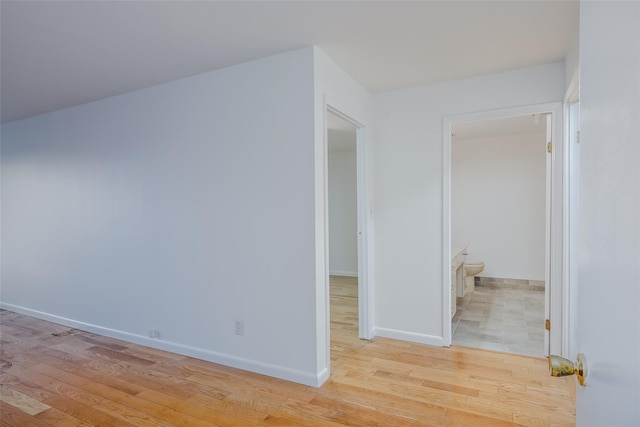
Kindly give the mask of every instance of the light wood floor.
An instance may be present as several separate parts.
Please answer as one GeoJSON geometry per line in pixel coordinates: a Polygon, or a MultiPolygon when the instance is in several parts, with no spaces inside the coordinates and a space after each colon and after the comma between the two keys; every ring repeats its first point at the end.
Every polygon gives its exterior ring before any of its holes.
{"type": "Polygon", "coordinates": [[[316,389],[87,333],[6,311],[1,311],[0,390],[0,426],[287,426],[437,426],[574,425],[575,390],[573,378],[552,378],[548,376],[546,360],[460,347],[444,349],[379,338],[372,341],[357,340],[357,302],[355,279],[331,278],[332,376],[326,384],[316,389]]]}

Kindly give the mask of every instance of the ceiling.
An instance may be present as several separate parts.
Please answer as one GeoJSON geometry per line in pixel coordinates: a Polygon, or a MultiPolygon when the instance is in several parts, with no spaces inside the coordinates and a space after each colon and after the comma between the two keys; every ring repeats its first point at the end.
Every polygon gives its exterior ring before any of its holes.
{"type": "Polygon", "coordinates": [[[324,1],[130,1],[19,1],[1,0],[0,5],[0,111],[2,123],[100,99],[310,45],[316,45],[357,81],[375,93],[459,78],[520,68],[563,60],[577,39],[579,5],[577,1],[324,1]]]}

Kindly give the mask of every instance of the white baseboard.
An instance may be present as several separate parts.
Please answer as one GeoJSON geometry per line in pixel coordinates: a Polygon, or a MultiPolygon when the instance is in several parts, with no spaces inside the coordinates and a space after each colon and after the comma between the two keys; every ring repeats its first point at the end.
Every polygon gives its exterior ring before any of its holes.
{"type": "Polygon", "coordinates": [[[312,386],[316,387],[320,387],[323,384],[328,380],[330,376],[330,372],[328,368],[324,368],[317,376],[318,380],[317,384],[312,386]]]}
{"type": "Polygon", "coordinates": [[[416,333],[405,331],[386,328],[374,327],[374,335],[377,336],[401,340],[440,347],[445,347],[445,343],[443,337],[416,333]]]}
{"type": "Polygon", "coordinates": [[[358,277],[358,274],[356,270],[356,272],[348,271],[330,271],[329,275],[336,276],[354,277],[358,277]]]}
{"type": "Polygon", "coordinates": [[[329,372],[326,368],[316,374],[309,373],[280,366],[261,362],[256,360],[244,358],[177,343],[98,326],[19,306],[0,302],[0,308],[77,329],[128,342],[146,346],[236,368],[298,383],[314,387],[320,387],[329,377],[329,372]]]}

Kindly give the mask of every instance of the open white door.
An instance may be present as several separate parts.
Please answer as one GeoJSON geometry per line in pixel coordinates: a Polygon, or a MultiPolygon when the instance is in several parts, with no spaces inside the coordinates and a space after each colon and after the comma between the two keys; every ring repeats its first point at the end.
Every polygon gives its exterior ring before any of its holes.
{"type": "Polygon", "coordinates": [[[577,426],[640,426],[640,142],[640,2],[599,2],[583,1],[580,13],[580,149],[579,276],[577,350],[586,356],[588,370],[587,385],[577,389],[577,426]]]}

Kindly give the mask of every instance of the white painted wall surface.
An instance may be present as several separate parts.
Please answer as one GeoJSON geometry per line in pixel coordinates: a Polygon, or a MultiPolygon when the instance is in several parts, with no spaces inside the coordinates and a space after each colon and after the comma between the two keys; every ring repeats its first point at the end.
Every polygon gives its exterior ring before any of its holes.
{"type": "Polygon", "coordinates": [[[573,36],[570,49],[565,59],[565,83],[566,91],[564,100],[568,102],[577,102],[579,95],[579,37],[580,37],[578,28],[576,32],[573,36]]]}
{"type": "Polygon", "coordinates": [[[577,387],[577,426],[640,426],[640,272],[640,114],[640,2],[581,2],[580,27],[580,200],[579,233],[578,351],[585,354],[588,364],[588,387],[577,387]]]}
{"type": "MultiPolygon", "coordinates": [[[[357,220],[356,161],[356,150],[348,151],[329,151],[328,174],[329,202],[329,274],[356,277],[358,272],[357,220]]],[[[341,138],[340,134],[335,135],[330,130],[329,137],[330,146],[333,138],[341,138]]]]}
{"type": "Polygon", "coordinates": [[[564,66],[560,63],[454,81],[375,95],[375,122],[376,128],[374,157],[375,255],[376,330],[378,334],[437,345],[444,345],[443,318],[443,240],[442,200],[443,176],[442,157],[443,117],[452,115],[558,101],[563,99],[565,88],[564,66]]]}
{"type": "Polygon", "coordinates": [[[535,280],[545,281],[545,192],[546,142],[544,132],[463,139],[453,138],[451,148],[451,239],[455,244],[468,247],[468,262],[483,261],[486,267],[478,276],[487,277],[535,280]]]}
{"type": "Polygon", "coordinates": [[[212,72],[41,116],[2,125],[2,306],[103,334],[313,385],[319,384],[317,358],[314,211],[314,105],[313,48],[308,48],[212,72]],[[234,320],[245,320],[245,336],[234,336],[234,320]],[[147,339],[150,329],[158,329],[160,339],[147,339]]]}

